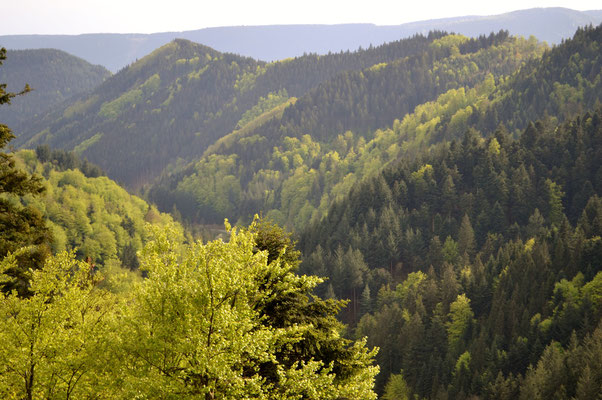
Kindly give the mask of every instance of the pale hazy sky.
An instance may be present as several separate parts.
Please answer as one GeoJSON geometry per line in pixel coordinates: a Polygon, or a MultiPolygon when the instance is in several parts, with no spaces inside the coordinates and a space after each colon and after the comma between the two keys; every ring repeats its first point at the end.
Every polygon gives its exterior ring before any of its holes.
{"type": "Polygon", "coordinates": [[[579,10],[602,9],[601,0],[510,0],[500,1],[480,0],[458,1],[401,0],[212,0],[0,0],[1,21],[0,26],[0,35],[21,34],[73,34],[102,32],[125,33],[143,33],[192,30],[208,27],[226,26],[281,24],[328,24],[364,22],[380,25],[391,25],[422,20],[468,15],[493,15],[516,10],[537,7],[564,7],[579,10]]]}

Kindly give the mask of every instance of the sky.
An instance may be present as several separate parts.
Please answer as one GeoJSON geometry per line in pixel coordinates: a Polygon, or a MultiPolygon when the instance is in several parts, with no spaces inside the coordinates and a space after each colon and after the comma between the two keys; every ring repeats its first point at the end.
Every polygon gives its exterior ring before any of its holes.
{"type": "Polygon", "coordinates": [[[499,1],[477,0],[433,0],[412,1],[404,0],[215,0],[211,1],[203,0],[0,0],[1,16],[0,35],[27,34],[135,33],[144,33],[193,30],[209,27],[226,26],[285,24],[314,24],[373,23],[379,25],[394,25],[416,21],[468,15],[493,15],[523,9],[538,7],[563,7],[579,10],[602,9],[601,0],[511,0],[499,1]]]}

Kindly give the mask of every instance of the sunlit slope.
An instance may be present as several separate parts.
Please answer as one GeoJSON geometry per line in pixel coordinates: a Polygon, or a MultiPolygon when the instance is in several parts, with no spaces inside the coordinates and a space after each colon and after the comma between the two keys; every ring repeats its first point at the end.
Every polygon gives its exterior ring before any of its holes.
{"type": "Polygon", "coordinates": [[[174,224],[171,216],[161,213],[142,199],[129,193],[115,182],[105,176],[99,175],[100,171],[85,162],[83,172],[77,168],[77,159],[64,152],[39,153],[29,150],[22,150],[16,154],[17,165],[41,177],[46,190],[40,197],[25,196],[23,202],[39,210],[46,220],[53,239],[52,248],[53,254],[66,250],[74,250],[79,258],[108,268],[118,266],[134,270],[138,268],[137,251],[141,250],[149,235],[145,226],[148,223],[159,225],[174,224]]]}
{"type": "Polygon", "coordinates": [[[51,146],[76,151],[104,168],[111,177],[132,187],[137,187],[157,177],[167,165],[199,158],[209,145],[234,130],[247,113],[257,107],[262,107],[262,100],[275,96],[286,98],[301,96],[314,87],[344,71],[363,69],[377,63],[386,62],[422,53],[439,34],[428,37],[418,37],[352,53],[340,53],[323,56],[310,55],[268,64],[230,54],[222,54],[204,46],[183,40],[173,41],[116,74],[90,94],[24,126],[17,141],[21,146],[30,147],[45,143],[51,146]]]}
{"type": "Polygon", "coordinates": [[[423,148],[462,135],[469,125],[469,117],[480,108],[486,108],[497,86],[530,60],[539,58],[545,49],[534,40],[518,39],[502,33],[474,40],[456,34],[434,39],[424,52],[387,63],[378,63],[364,70],[342,73],[315,88],[284,109],[283,116],[264,121],[259,126],[229,135],[208,150],[199,162],[164,179],[149,191],[150,198],[167,211],[175,205],[186,218],[203,222],[216,222],[225,217],[245,219],[260,211],[282,224],[297,228],[322,217],[332,202],[345,195],[354,183],[376,172],[389,162],[403,156],[411,156],[423,148]]]}

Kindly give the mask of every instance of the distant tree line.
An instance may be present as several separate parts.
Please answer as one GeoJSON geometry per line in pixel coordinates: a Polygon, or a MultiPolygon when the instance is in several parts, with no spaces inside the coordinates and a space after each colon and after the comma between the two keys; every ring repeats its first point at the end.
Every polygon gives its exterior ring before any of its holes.
{"type": "Polygon", "coordinates": [[[91,163],[86,159],[78,156],[73,152],[60,149],[52,149],[52,151],[48,145],[42,145],[35,148],[36,155],[39,161],[43,163],[49,162],[55,168],[60,171],[64,171],[70,169],[78,169],[87,177],[93,178],[95,177],[104,176],[105,174],[99,166],[91,163]]]}

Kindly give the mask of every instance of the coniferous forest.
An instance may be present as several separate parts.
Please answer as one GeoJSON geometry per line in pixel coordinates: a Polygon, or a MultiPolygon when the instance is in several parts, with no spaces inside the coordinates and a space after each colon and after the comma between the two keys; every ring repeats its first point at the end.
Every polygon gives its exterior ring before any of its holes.
{"type": "Polygon", "coordinates": [[[0,121],[0,397],[10,399],[567,399],[597,399],[602,389],[602,26],[585,26],[555,46],[501,31],[472,38],[438,30],[370,48],[266,62],[223,52],[179,38],[113,74],[56,50],[0,51],[0,109],[11,117],[0,121]]]}

